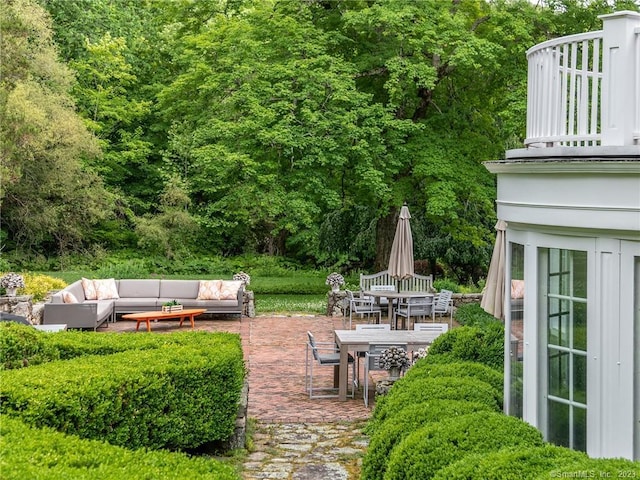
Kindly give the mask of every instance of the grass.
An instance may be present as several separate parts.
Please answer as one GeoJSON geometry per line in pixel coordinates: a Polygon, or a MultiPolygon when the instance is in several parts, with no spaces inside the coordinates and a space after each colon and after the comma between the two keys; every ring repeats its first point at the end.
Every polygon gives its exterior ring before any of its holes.
{"type": "Polygon", "coordinates": [[[326,293],[321,295],[267,294],[256,295],[255,299],[256,313],[260,315],[263,314],[289,315],[296,314],[325,314],[327,307],[326,293]]]}

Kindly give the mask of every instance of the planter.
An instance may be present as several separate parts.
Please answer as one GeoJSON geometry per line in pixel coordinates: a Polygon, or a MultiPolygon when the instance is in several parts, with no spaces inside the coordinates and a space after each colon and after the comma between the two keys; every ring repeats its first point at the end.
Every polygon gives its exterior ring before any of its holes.
{"type": "Polygon", "coordinates": [[[400,377],[401,369],[400,367],[391,367],[389,370],[389,379],[392,380],[396,380],[400,377]]]}
{"type": "Polygon", "coordinates": [[[6,296],[13,297],[15,297],[16,296],[17,288],[5,288],[6,296]]]}
{"type": "Polygon", "coordinates": [[[174,312],[178,312],[183,310],[183,305],[171,305],[169,306],[162,306],[162,312],[166,312],[169,313],[174,312]]]}
{"type": "Polygon", "coordinates": [[[331,291],[335,293],[335,292],[339,292],[340,291],[340,287],[339,285],[335,285],[331,287],[331,291]]]}

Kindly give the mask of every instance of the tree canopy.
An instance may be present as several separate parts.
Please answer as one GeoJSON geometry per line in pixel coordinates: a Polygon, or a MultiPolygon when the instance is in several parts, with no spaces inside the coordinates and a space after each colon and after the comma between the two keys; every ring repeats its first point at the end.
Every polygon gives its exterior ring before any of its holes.
{"type": "Polygon", "coordinates": [[[133,248],[167,256],[204,252],[233,255],[250,252],[280,255],[312,265],[345,268],[385,268],[400,206],[406,201],[412,211],[416,257],[435,269],[437,264],[462,281],[479,279],[486,270],[493,240],[495,184],[481,162],[503,157],[505,149],[520,147],[525,132],[527,48],[548,38],[600,28],[596,15],[620,9],[639,10],[633,1],[550,0],[537,6],[526,0],[307,0],[79,0],[2,0],[2,75],[0,91],[2,158],[2,240],[4,249],[52,254],[73,252],[96,245],[109,249],[133,248]]]}

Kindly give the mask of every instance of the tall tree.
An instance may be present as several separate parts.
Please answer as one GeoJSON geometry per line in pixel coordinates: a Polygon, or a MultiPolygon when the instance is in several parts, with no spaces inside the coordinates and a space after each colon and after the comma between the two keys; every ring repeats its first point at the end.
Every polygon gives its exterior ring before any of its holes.
{"type": "Polygon", "coordinates": [[[0,50],[2,54],[2,78],[0,82],[0,137],[2,220],[2,226],[13,245],[46,252],[55,249],[61,254],[80,244],[91,227],[110,213],[109,197],[98,176],[84,169],[82,161],[99,155],[98,145],[74,110],[74,104],[69,94],[73,78],[68,69],[58,60],[57,51],[53,43],[49,17],[44,10],[30,0],[0,0],[0,50]]]}

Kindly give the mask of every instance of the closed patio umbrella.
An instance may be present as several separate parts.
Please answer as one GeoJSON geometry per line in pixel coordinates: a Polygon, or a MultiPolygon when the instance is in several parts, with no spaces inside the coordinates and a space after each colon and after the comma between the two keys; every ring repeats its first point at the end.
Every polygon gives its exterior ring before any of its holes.
{"type": "Polygon", "coordinates": [[[410,223],[411,216],[406,203],[401,209],[394,239],[392,246],[389,263],[389,274],[394,278],[400,280],[413,277],[414,272],[413,242],[410,223]]]}
{"type": "Polygon", "coordinates": [[[504,303],[506,248],[505,235],[507,224],[502,220],[498,220],[495,226],[497,233],[485,287],[482,294],[481,307],[488,313],[499,319],[504,319],[504,314],[503,307],[504,303]]]}

